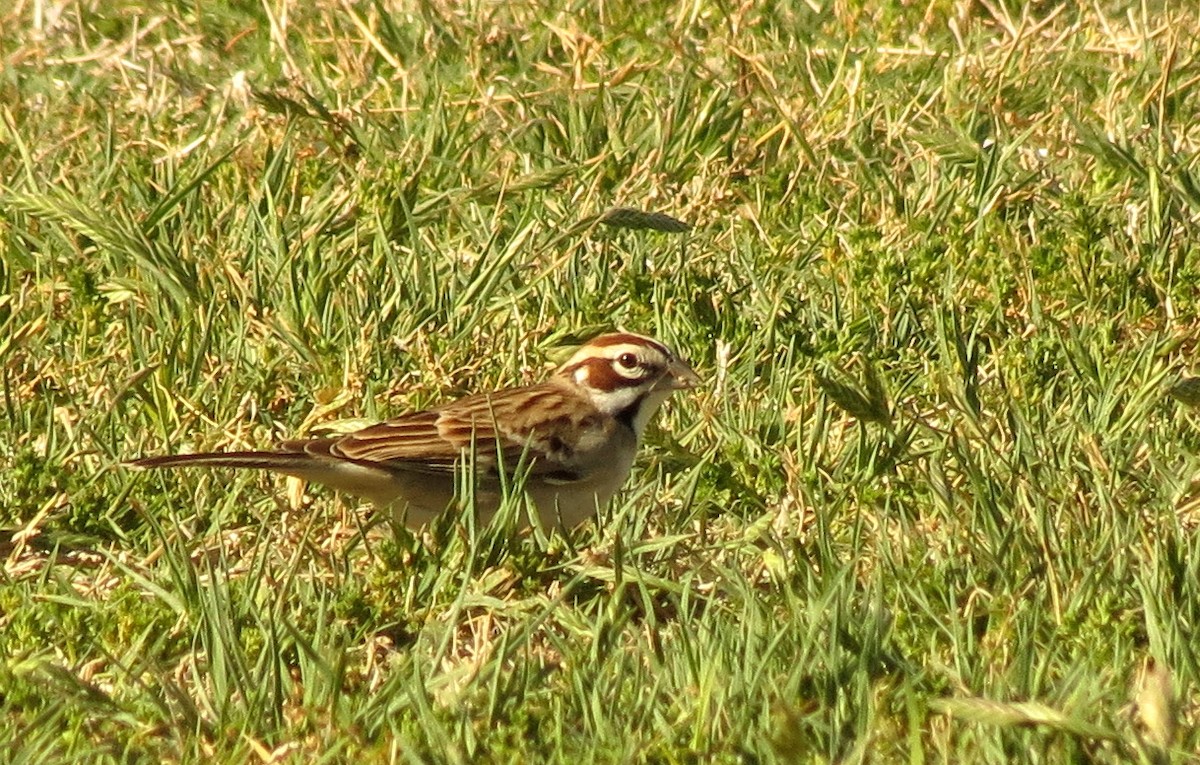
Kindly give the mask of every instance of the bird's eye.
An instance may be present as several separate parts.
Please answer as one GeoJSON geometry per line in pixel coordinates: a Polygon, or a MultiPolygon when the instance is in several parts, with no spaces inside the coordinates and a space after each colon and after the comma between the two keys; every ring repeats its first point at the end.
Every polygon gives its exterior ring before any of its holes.
{"type": "Polygon", "coordinates": [[[620,355],[617,360],[618,364],[627,369],[633,369],[638,365],[638,361],[636,355],[629,352],[627,352],[620,355]]]}

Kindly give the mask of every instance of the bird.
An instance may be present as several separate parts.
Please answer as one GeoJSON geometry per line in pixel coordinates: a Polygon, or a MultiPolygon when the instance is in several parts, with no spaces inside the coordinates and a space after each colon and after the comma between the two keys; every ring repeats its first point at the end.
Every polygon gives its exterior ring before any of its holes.
{"type": "Polygon", "coordinates": [[[256,469],[277,472],[333,488],[393,513],[398,522],[419,530],[452,506],[467,507],[460,478],[467,464],[475,480],[473,509],[482,523],[492,519],[503,499],[503,486],[518,475],[544,527],[574,528],[603,508],[627,480],[647,424],[674,391],[694,389],[702,382],[691,366],[666,345],[650,337],[626,332],[612,332],[593,337],[543,382],[470,395],[429,409],[405,414],[341,435],[282,441],[273,450],[189,453],[142,457],[126,464],[141,469],[199,466],[256,469]]]}

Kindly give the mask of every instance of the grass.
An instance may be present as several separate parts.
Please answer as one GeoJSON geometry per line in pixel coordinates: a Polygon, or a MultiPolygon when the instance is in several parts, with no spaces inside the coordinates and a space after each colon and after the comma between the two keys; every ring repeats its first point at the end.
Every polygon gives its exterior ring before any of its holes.
{"type": "Polygon", "coordinates": [[[1197,762],[1200,598],[1200,420],[1167,391],[1196,369],[1200,206],[1196,11],[1152,4],[865,3],[689,4],[481,4],[24,2],[0,13],[0,520],[4,573],[0,587],[0,758],[7,762],[482,762],[1197,762]],[[537,379],[576,341],[615,325],[654,334],[681,350],[708,380],[700,392],[675,398],[653,428],[626,491],[598,520],[567,533],[448,519],[419,540],[343,497],[264,476],[195,471],[150,476],[121,468],[122,459],[169,450],[254,447],[340,419],[386,417],[473,390],[537,379]],[[695,225],[687,234],[604,225],[613,206],[665,213],[695,225]]]}

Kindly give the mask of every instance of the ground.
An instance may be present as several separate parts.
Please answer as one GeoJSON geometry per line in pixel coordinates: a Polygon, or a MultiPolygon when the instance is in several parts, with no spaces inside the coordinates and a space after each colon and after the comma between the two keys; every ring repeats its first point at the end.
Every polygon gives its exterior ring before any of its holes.
{"type": "Polygon", "coordinates": [[[1193,411],[1200,240],[1200,13],[1186,4],[948,2],[614,3],[204,2],[15,0],[0,16],[0,665],[0,750],[13,762],[1196,762],[1200,666],[1200,422],[1193,411]],[[582,339],[616,327],[658,336],[692,361],[705,385],[673,399],[652,426],[626,490],[594,523],[518,533],[514,515],[482,529],[462,514],[412,535],[349,498],[267,476],[205,470],[139,474],[121,461],[162,451],[243,448],[421,408],[469,392],[540,379],[582,339]]]}

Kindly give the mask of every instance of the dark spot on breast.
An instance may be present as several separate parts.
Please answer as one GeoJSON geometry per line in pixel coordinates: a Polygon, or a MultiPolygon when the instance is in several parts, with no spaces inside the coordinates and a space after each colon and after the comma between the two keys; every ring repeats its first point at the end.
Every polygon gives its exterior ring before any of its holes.
{"type": "Polygon", "coordinates": [[[622,410],[616,413],[615,419],[626,427],[631,431],[635,431],[635,421],[642,405],[643,399],[639,398],[634,403],[622,410]]]}

